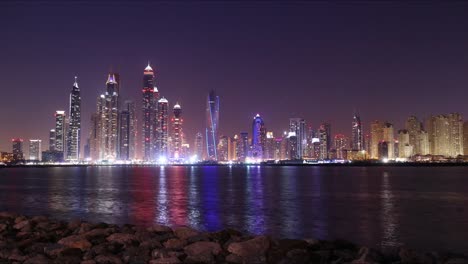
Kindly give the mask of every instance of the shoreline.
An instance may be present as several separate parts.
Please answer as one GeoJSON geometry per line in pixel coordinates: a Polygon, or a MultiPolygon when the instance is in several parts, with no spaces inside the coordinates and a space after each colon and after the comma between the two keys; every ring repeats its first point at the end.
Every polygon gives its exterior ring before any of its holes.
{"type": "Polygon", "coordinates": [[[178,227],[172,228],[157,224],[150,227],[131,225],[120,225],[101,223],[92,223],[80,220],[62,221],[43,216],[25,216],[10,212],[0,212],[0,263],[13,263],[36,264],[48,263],[111,264],[130,263],[134,264],[145,263],[155,264],[200,263],[230,263],[234,264],[253,263],[271,263],[275,264],[298,263],[342,263],[361,264],[384,263],[428,263],[463,264],[468,262],[468,257],[463,255],[443,252],[420,252],[405,248],[398,248],[382,251],[354,244],[344,240],[329,241],[310,239],[277,239],[264,235],[248,235],[232,229],[226,229],[215,232],[201,232],[188,227],[178,227]]]}
{"type": "Polygon", "coordinates": [[[301,163],[293,164],[168,164],[164,165],[156,164],[45,164],[23,165],[25,164],[17,165],[6,165],[0,166],[0,168],[39,168],[62,167],[205,167],[209,166],[222,167],[247,167],[251,166],[270,167],[468,167],[468,163],[444,162],[430,162],[426,163],[420,162],[390,163],[359,162],[355,162],[351,163],[334,163],[312,164],[305,164],[301,163]]]}

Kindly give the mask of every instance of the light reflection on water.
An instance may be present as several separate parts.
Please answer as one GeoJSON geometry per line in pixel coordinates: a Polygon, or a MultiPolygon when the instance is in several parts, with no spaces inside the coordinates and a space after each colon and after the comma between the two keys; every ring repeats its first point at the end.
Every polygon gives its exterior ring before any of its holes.
{"type": "Polygon", "coordinates": [[[143,225],[158,223],[174,226],[188,225],[198,229],[213,231],[228,227],[255,234],[265,233],[280,237],[333,239],[340,238],[375,247],[383,247],[404,245],[424,250],[447,249],[468,253],[464,246],[465,239],[468,235],[468,169],[461,167],[422,168],[336,167],[287,167],[233,166],[227,167],[207,166],[167,167],[117,167],[31,168],[0,169],[0,210],[10,210],[31,215],[44,214],[63,219],[82,218],[95,222],[128,223],[143,225]]]}

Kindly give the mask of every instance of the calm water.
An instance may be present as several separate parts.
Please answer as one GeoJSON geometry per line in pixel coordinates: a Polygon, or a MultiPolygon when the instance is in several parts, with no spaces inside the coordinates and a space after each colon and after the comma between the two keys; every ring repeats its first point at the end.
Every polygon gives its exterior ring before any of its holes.
{"type": "Polygon", "coordinates": [[[10,210],[31,215],[45,214],[62,219],[82,218],[93,221],[147,225],[158,223],[169,225],[188,225],[198,229],[215,230],[230,227],[256,234],[265,233],[279,237],[332,239],[340,238],[375,247],[397,246],[402,245],[422,250],[447,249],[468,254],[468,167],[310,167],[208,167],[132,167],[14,168],[0,169],[0,210],[10,210]]]}

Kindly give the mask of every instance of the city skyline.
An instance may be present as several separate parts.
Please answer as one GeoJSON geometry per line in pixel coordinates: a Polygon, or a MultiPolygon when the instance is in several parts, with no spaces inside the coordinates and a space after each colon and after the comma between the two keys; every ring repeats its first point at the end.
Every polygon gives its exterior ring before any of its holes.
{"type": "Polygon", "coordinates": [[[4,61],[0,67],[0,89],[4,95],[0,100],[3,110],[0,114],[0,151],[11,151],[10,138],[41,139],[46,150],[50,129],[55,127],[53,114],[58,110],[68,109],[68,99],[74,76],[78,76],[82,101],[81,126],[81,142],[85,143],[90,127],[90,117],[95,108],[96,97],[105,90],[104,83],[109,71],[121,74],[121,97],[137,103],[136,109],[141,109],[141,71],[149,59],[155,70],[156,84],[171,104],[178,102],[184,107],[184,130],[188,136],[187,141],[192,143],[197,132],[205,132],[205,104],[207,91],[215,89],[221,100],[219,135],[231,136],[242,131],[251,131],[251,120],[258,113],[263,117],[267,130],[277,134],[289,129],[288,118],[301,117],[316,130],[323,122],[332,124],[332,135],[343,134],[350,138],[353,109],[360,113],[364,134],[368,134],[370,123],[375,119],[392,122],[395,132],[403,128],[408,116],[415,115],[420,119],[426,119],[433,115],[455,112],[468,116],[462,96],[467,86],[468,56],[463,29],[468,23],[463,15],[467,5],[438,4],[434,6],[406,5],[399,9],[390,4],[380,5],[337,6],[326,4],[301,4],[293,5],[231,4],[226,16],[219,13],[224,7],[218,4],[142,5],[158,7],[158,13],[165,11],[169,13],[153,19],[165,23],[166,27],[156,27],[150,39],[160,39],[152,48],[140,49],[130,42],[118,42],[105,46],[105,32],[115,34],[130,34],[135,38],[144,33],[128,33],[132,29],[140,28],[144,21],[129,22],[143,8],[130,5],[103,5],[79,6],[66,16],[96,8],[90,12],[90,19],[96,22],[96,29],[80,25],[83,18],[77,15],[75,21],[64,19],[62,11],[76,5],[58,4],[48,11],[33,12],[34,8],[42,10],[39,5],[1,4],[2,10],[8,10],[2,17],[2,35],[7,41],[0,46],[4,61]],[[129,23],[121,33],[118,26],[103,30],[108,26],[98,14],[105,8],[110,8],[118,14],[129,14],[122,20],[129,23]],[[214,19],[220,23],[200,32],[198,39],[190,32],[188,24],[203,15],[207,17],[191,26],[205,26],[214,19]],[[35,45],[21,44],[24,33],[38,40],[35,45]],[[370,21],[377,21],[386,29],[385,34],[376,31],[370,21]],[[29,74],[19,83],[14,72],[20,69],[29,74]],[[350,22],[350,34],[339,30],[347,18],[350,22]],[[173,20],[169,14],[184,14],[179,22],[173,20]],[[242,15],[249,25],[238,24],[237,15],[242,15]],[[72,40],[68,48],[59,47],[63,41],[72,40]],[[348,41],[347,46],[335,44],[340,38],[348,41]],[[284,28],[275,36],[273,28],[278,26],[284,28]],[[63,40],[53,37],[59,30],[63,35],[63,40]],[[181,33],[179,38],[171,34],[171,29],[181,33]],[[408,25],[397,34],[392,30],[408,25]],[[53,55],[44,59],[45,50],[53,55]],[[400,22],[391,17],[399,13],[400,22]],[[285,107],[277,106],[286,99],[285,107]],[[255,12],[263,16],[263,20],[259,19],[255,12]],[[285,43],[283,39],[289,39],[292,44],[285,43]],[[30,33],[30,24],[36,31],[30,33]],[[376,11],[383,16],[372,15],[376,11]],[[183,45],[185,40],[192,45],[183,45]],[[28,23],[33,18],[35,23],[28,23]]]}

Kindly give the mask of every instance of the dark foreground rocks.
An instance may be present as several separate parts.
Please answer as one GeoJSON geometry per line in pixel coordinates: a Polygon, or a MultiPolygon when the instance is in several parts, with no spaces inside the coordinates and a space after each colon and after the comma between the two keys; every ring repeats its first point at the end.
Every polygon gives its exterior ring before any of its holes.
{"type": "Polygon", "coordinates": [[[343,263],[358,264],[388,263],[435,264],[468,264],[468,259],[463,256],[445,253],[422,253],[402,248],[383,253],[373,249],[359,246],[343,240],[332,241],[276,239],[266,236],[251,236],[229,229],[216,232],[200,232],[187,227],[172,228],[157,225],[147,228],[130,225],[121,226],[103,223],[90,223],[77,220],[68,222],[60,221],[41,216],[27,217],[0,211],[0,263],[44,264],[48,263],[81,264],[119,264],[124,263],[137,264],[220,263],[245,264],[266,263],[283,264],[330,263],[339,264],[343,263]]]}

